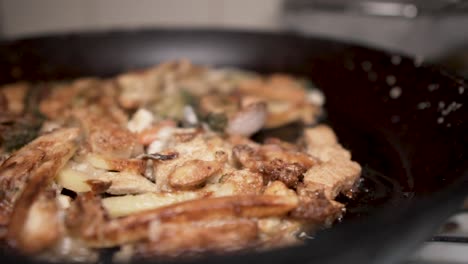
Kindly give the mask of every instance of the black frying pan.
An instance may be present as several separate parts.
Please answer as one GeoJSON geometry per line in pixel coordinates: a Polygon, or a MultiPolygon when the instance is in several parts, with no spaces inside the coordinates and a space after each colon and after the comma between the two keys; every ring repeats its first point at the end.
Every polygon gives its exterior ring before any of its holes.
{"type": "MultiPolygon", "coordinates": [[[[283,72],[309,77],[326,95],[327,122],[333,126],[343,144],[352,151],[354,157],[364,168],[362,189],[356,200],[348,202],[348,213],[343,221],[331,229],[322,231],[304,246],[277,250],[263,253],[209,258],[202,262],[247,263],[269,262],[274,263],[391,263],[401,260],[432,234],[441,222],[459,206],[464,196],[468,194],[468,136],[468,105],[447,113],[447,107],[453,103],[468,104],[468,88],[463,79],[454,77],[437,67],[423,66],[410,58],[334,41],[301,37],[296,35],[208,30],[147,30],[141,31],[61,35],[6,42],[0,45],[0,84],[25,79],[33,81],[72,78],[85,75],[108,76],[123,71],[147,66],[166,60],[188,57],[196,63],[238,67],[264,72],[283,72]],[[401,88],[401,96],[394,92],[392,98],[390,90],[395,86],[401,88]]],[[[4,261],[13,260],[13,256],[5,256],[4,261]]]]}

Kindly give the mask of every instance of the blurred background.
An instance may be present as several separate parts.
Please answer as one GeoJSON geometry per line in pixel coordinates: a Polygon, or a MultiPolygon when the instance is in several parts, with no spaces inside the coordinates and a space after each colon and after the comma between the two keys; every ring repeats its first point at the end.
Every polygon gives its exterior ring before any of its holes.
{"type": "MultiPolygon", "coordinates": [[[[439,63],[468,78],[468,0],[226,0],[79,0],[0,0],[0,39],[14,39],[43,34],[91,30],[96,31],[118,29],[128,29],[148,27],[204,27],[229,28],[270,31],[292,31],[300,34],[327,37],[403,53],[413,56],[419,61],[429,61],[439,63]]],[[[468,208],[462,213],[450,219],[441,231],[447,241],[436,240],[428,243],[408,259],[408,263],[468,263],[468,208]]]]}
{"type": "Polygon", "coordinates": [[[461,73],[468,75],[468,0],[254,0],[141,0],[137,1],[123,0],[0,0],[0,36],[4,38],[19,38],[38,34],[90,30],[106,30],[118,28],[165,27],[212,27],[266,30],[286,30],[341,39],[401,52],[426,60],[433,60],[447,64],[461,73]]]}

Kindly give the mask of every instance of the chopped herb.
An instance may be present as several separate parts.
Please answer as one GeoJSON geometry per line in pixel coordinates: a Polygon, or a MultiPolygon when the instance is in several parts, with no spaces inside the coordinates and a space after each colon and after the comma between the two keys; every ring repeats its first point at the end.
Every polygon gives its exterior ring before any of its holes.
{"type": "Polygon", "coordinates": [[[3,147],[5,151],[10,152],[20,148],[28,143],[34,139],[38,136],[38,132],[42,124],[42,120],[32,119],[27,119],[23,120],[19,120],[12,125],[5,128],[1,130],[0,137],[3,147]]]}
{"type": "Polygon", "coordinates": [[[206,116],[205,120],[206,122],[210,127],[212,129],[215,131],[220,131],[220,132],[224,131],[228,121],[227,116],[223,113],[210,113],[206,116]]]}

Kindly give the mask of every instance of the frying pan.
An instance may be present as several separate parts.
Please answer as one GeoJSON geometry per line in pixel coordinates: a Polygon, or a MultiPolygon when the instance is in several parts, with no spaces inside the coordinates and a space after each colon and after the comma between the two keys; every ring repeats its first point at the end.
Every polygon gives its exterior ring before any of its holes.
{"type": "MultiPolygon", "coordinates": [[[[455,77],[438,67],[423,65],[418,61],[400,54],[392,54],[368,48],[330,40],[303,37],[289,33],[268,33],[214,30],[210,29],[186,30],[153,29],[121,32],[82,33],[39,37],[0,43],[0,84],[21,80],[39,81],[57,79],[67,79],[87,75],[110,76],[122,71],[144,67],[166,60],[188,58],[196,63],[220,66],[234,66],[266,73],[283,72],[310,78],[326,95],[327,122],[335,129],[343,145],[352,151],[353,156],[364,168],[361,190],[355,200],[342,200],[348,204],[348,212],[343,220],[332,228],[319,232],[303,246],[281,249],[259,253],[247,253],[224,257],[211,257],[201,260],[205,263],[223,262],[228,263],[320,263],[395,263],[403,259],[434,232],[444,219],[454,211],[468,193],[468,159],[467,155],[468,109],[468,87],[463,79],[455,77]]],[[[18,256],[4,255],[2,262],[19,261],[18,256]]],[[[291,126],[288,131],[297,131],[291,126]]]]}

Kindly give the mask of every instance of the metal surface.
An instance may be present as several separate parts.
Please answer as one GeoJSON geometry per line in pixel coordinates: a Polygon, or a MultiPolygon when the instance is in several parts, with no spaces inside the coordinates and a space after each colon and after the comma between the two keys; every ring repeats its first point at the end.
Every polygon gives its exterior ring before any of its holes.
{"type": "MultiPolygon", "coordinates": [[[[353,157],[364,166],[362,190],[356,200],[347,201],[349,210],[343,222],[330,229],[320,232],[304,246],[257,253],[203,259],[202,263],[263,263],[394,263],[404,258],[431,235],[448,216],[457,210],[468,190],[468,140],[466,133],[468,126],[468,87],[464,80],[450,75],[437,67],[421,65],[419,60],[335,41],[302,37],[290,34],[242,32],[230,32],[211,30],[149,30],[111,33],[91,33],[45,37],[0,44],[0,84],[24,79],[35,81],[72,78],[87,75],[108,76],[126,70],[148,66],[169,59],[188,58],[197,63],[238,67],[264,72],[285,72],[310,78],[327,96],[327,121],[336,130],[342,143],[353,152],[353,157]]],[[[18,262],[18,257],[4,256],[1,263],[18,262]]]]}

